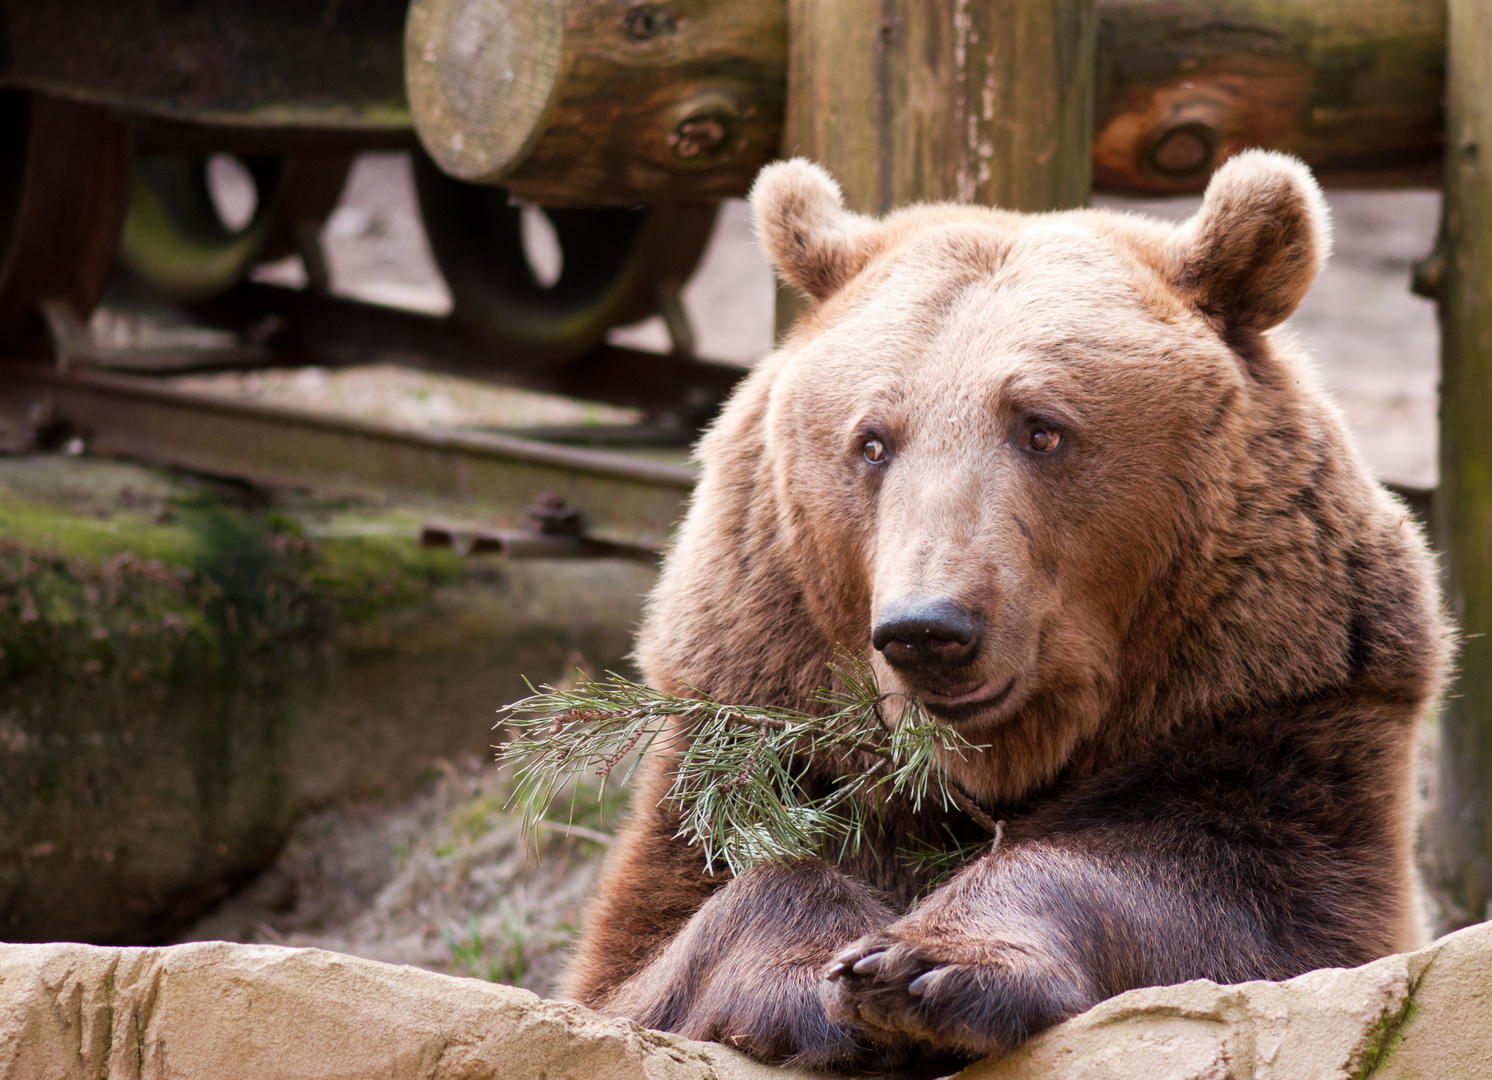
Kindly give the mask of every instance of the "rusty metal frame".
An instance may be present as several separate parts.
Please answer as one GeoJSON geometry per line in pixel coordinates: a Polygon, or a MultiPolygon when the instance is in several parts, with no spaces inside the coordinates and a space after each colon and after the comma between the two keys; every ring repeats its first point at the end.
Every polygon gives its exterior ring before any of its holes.
{"type": "Polygon", "coordinates": [[[132,459],[276,487],[306,488],[363,496],[398,495],[446,512],[508,526],[522,523],[526,507],[549,492],[580,512],[587,535],[599,541],[661,549],[682,512],[697,475],[690,466],[633,458],[617,453],[550,445],[509,435],[419,431],[319,414],[295,408],[232,401],[183,390],[152,379],[86,370],[63,372],[43,363],[0,363],[0,417],[19,429],[39,416],[82,441],[91,454],[132,459]]]}

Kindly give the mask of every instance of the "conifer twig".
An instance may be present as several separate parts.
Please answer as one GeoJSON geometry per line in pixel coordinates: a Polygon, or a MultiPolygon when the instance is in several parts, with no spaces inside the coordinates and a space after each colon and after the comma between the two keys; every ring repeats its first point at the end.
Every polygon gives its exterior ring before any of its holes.
{"type": "Polygon", "coordinates": [[[870,666],[853,657],[829,666],[838,688],[818,690],[812,701],[823,714],[768,707],[729,705],[706,696],[686,697],[666,694],[611,673],[599,682],[581,673],[571,690],[545,686],[505,710],[509,737],[498,757],[516,768],[515,799],[528,825],[545,817],[564,780],[587,770],[608,778],[635,749],[641,756],[654,748],[672,757],[672,783],[663,800],[679,815],[679,836],[702,849],[709,867],[722,862],[734,874],[760,862],[782,861],[826,852],[832,845],[853,854],[883,800],[901,797],[917,810],[929,798],[957,808],[994,834],[999,825],[950,780],[947,761],[979,749],[946,725],[935,722],[916,702],[904,702],[897,724],[887,727],[881,708],[890,695],[880,692],[870,666]],[[807,763],[828,758],[857,765],[832,780],[816,779],[813,792],[805,787],[807,763]]]}
{"type": "Polygon", "coordinates": [[[949,782],[948,787],[949,796],[954,804],[977,824],[998,839],[1003,831],[1003,822],[998,822],[988,815],[956,782],[949,782]]]}

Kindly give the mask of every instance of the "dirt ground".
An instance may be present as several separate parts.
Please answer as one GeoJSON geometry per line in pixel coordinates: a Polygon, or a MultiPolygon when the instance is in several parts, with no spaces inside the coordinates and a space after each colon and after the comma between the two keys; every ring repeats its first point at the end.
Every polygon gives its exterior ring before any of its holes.
{"type": "Polygon", "coordinates": [[[503,809],[509,794],[508,778],[490,763],[468,758],[440,762],[438,771],[418,794],[406,800],[332,806],[301,821],[273,867],[178,939],[259,942],[318,947],[384,961],[523,986],[546,996],[554,993],[567,947],[577,933],[583,907],[620,804],[613,790],[602,804],[591,791],[576,799],[573,823],[544,823],[526,838],[517,819],[503,809]]]}
{"type": "MultiPolygon", "coordinates": [[[[302,822],[272,869],[182,936],[311,945],[551,991],[617,810],[610,794],[602,814],[593,798],[573,835],[545,826],[527,857],[515,819],[503,810],[507,783],[490,763],[447,761],[415,798],[395,803],[330,807],[302,822]]],[[[1437,337],[1432,306],[1407,289],[1412,263],[1429,251],[1438,219],[1438,195],[1430,192],[1333,192],[1329,195],[1336,223],[1336,254],[1290,325],[1317,356],[1324,383],[1335,393],[1372,467],[1387,480],[1422,488],[1435,485],[1437,337]]],[[[349,370],[197,377],[201,387],[433,427],[625,421],[621,412],[380,365],[349,370]]],[[[335,293],[436,313],[449,310],[450,301],[419,227],[407,159],[401,154],[364,154],[324,234],[335,293]]],[[[774,287],[770,268],[753,241],[745,203],[731,200],[722,209],[711,245],[683,296],[703,356],[748,366],[771,348],[774,287]]],[[[645,348],[668,348],[663,322],[656,318],[612,333],[612,340],[645,348]]],[[[1104,199],[1100,203],[1175,218],[1190,212],[1196,200],[1138,203],[1104,199]]],[[[283,264],[260,269],[269,280],[293,280],[297,268],[283,264]]]]}

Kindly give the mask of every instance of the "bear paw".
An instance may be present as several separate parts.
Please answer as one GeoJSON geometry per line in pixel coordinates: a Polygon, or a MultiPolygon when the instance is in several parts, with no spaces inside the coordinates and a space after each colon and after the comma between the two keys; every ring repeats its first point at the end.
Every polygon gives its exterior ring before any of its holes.
{"type": "Polygon", "coordinates": [[[1008,1051],[1032,1035],[1091,1006],[1095,995],[1083,992],[1080,979],[1033,944],[964,937],[920,940],[893,927],[865,936],[837,954],[827,967],[820,993],[828,1016],[837,1022],[858,1025],[878,1041],[911,1042],[931,1051],[978,1058],[1008,1051]]]}

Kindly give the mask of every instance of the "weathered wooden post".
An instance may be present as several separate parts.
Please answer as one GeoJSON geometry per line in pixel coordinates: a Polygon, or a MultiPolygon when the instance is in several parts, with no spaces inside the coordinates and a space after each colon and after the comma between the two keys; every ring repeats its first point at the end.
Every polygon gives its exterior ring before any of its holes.
{"type": "Polygon", "coordinates": [[[1438,545],[1446,560],[1446,588],[1451,609],[1463,632],[1458,681],[1442,712],[1439,825],[1444,895],[1454,907],[1447,915],[1452,927],[1492,918],[1492,9],[1485,0],[1449,0],[1445,186],[1444,261],[1440,291],[1442,366],[1440,417],[1440,473],[1437,510],[1438,545]]]}
{"type": "MultiPolygon", "coordinates": [[[[1091,180],[1095,21],[1093,0],[789,0],[788,102],[783,154],[806,156],[824,165],[841,183],[849,205],[860,212],[879,213],[913,201],[955,199],[1032,212],[1079,206],[1087,201],[1091,180]]],[[[779,291],[779,327],[786,322],[795,299],[779,291]]]]}
{"type": "Polygon", "coordinates": [[[953,199],[1035,211],[1082,205],[1087,200],[1091,178],[1094,11],[1092,0],[788,0],[789,62],[785,152],[819,160],[840,180],[850,206],[863,212],[882,212],[911,201],[953,199]]]}

